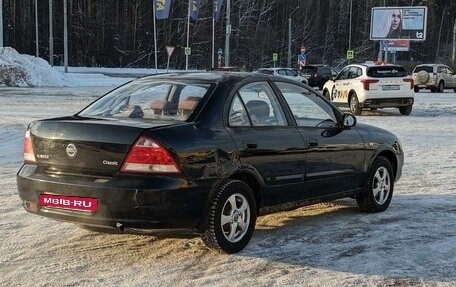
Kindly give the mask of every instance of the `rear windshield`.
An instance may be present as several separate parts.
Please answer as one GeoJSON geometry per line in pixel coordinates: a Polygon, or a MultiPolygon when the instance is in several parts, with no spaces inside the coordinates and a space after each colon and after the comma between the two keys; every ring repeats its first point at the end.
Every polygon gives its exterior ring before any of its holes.
{"type": "Polygon", "coordinates": [[[269,74],[269,75],[273,74],[273,70],[258,70],[259,73],[265,74],[269,74]]]}
{"type": "Polygon", "coordinates": [[[434,72],[433,71],[433,67],[431,66],[418,66],[420,67],[416,67],[414,71],[414,73],[419,73],[417,72],[424,71],[430,73],[434,72]]]}
{"type": "Polygon", "coordinates": [[[200,101],[208,92],[211,86],[207,83],[201,84],[192,82],[159,80],[137,80],[131,82],[112,91],[93,103],[77,115],[85,117],[104,118],[131,118],[154,119],[176,121],[186,121],[198,105],[200,101]]]}
{"type": "Polygon", "coordinates": [[[302,67],[301,71],[299,71],[303,74],[308,74],[313,73],[315,72],[317,68],[315,67],[302,67]]]}
{"type": "Polygon", "coordinates": [[[377,67],[372,67],[367,70],[367,75],[370,77],[380,78],[395,77],[404,77],[408,75],[406,71],[403,67],[393,66],[394,67],[388,66],[381,66],[377,67]]]}

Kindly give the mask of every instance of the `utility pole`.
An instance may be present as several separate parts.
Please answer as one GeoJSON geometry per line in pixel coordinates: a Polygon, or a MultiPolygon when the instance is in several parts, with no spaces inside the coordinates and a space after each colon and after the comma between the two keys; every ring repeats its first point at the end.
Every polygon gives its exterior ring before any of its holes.
{"type": "Polygon", "coordinates": [[[456,65],[455,59],[456,49],[456,17],[454,21],[453,34],[453,42],[452,57],[452,61],[453,65],[456,65]]]}
{"type": "Polygon", "coordinates": [[[287,67],[290,68],[291,66],[291,60],[292,56],[291,51],[291,39],[292,35],[291,34],[292,20],[290,16],[289,20],[288,35],[289,33],[288,42],[288,50],[287,67]]]}
{"type": "MultiPolygon", "coordinates": [[[[350,0],[350,5],[349,22],[349,41],[348,50],[351,50],[351,41],[352,25],[352,2],[354,1],[350,0]]],[[[352,60],[349,60],[349,64],[351,61],[352,60]]]]}
{"type": "Polygon", "coordinates": [[[49,0],[49,49],[50,65],[53,66],[53,39],[52,20],[52,0],[49,0]]]}
{"type": "Polygon", "coordinates": [[[3,16],[2,0],[0,0],[0,47],[3,47],[3,18],[2,14],[3,16]]]}
{"type": "MultiPolygon", "coordinates": [[[[38,34],[38,16],[37,1],[39,0],[34,0],[35,12],[35,39],[36,57],[39,57],[39,48],[38,39],[39,41],[38,34]]],[[[1,3],[1,0],[0,1],[1,3]]]]}
{"type": "Polygon", "coordinates": [[[225,49],[225,65],[223,66],[229,66],[229,56],[230,38],[231,31],[230,16],[230,0],[227,0],[226,15],[227,19],[226,30],[225,49]]]}
{"type": "Polygon", "coordinates": [[[68,41],[67,22],[67,0],[62,1],[64,2],[64,8],[64,68],[65,66],[64,71],[66,74],[68,71],[68,41]]]}

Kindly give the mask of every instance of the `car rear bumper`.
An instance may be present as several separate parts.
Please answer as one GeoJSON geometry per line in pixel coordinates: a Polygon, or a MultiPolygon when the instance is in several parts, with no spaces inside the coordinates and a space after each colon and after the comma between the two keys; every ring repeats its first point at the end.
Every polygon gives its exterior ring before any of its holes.
{"type": "Polygon", "coordinates": [[[96,226],[151,229],[190,228],[196,228],[201,221],[204,213],[210,188],[210,183],[196,184],[191,184],[183,178],[162,176],[158,177],[127,175],[121,175],[108,179],[98,179],[84,180],[66,177],[58,178],[36,173],[36,166],[25,164],[19,171],[17,175],[17,183],[19,195],[23,202],[23,207],[29,212],[54,219],[81,224],[96,226]],[[84,198],[96,198],[98,202],[98,208],[95,212],[71,210],[67,209],[42,206],[39,202],[40,194],[47,194],[60,195],[84,198]]]}
{"type": "Polygon", "coordinates": [[[414,97],[405,97],[403,98],[384,98],[366,99],[361,105],[362,107],[367,108],[381,108],[396,107],[413,105],[414,101],[414,97]]]}

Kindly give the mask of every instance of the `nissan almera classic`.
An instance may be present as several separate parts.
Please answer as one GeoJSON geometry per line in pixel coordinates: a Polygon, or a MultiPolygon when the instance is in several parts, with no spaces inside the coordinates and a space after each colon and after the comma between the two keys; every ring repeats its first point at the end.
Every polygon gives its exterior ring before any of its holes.
{"type": "Polygon", "coordinates": [[[355,116],[342,112],[328,100],[309,87],[291,80],[255,73],[209,73],[181,73],[150,76],[134,80],[106,94],[75,115],[35,121],[29,124],[24,140],[24,163],[17,175],[17,186],[24,208],[31,213],[76,224],[81,227],[104,230],[111,228],[120,231],[135,229],[162,229],[187,228],[200,232],[206,245],[221,252],[234,253],[243,249],[252,237],[257,216],[277,211],[345,197],[354,198],[362,212],[380,212],[386,210],[391,200],[395,182],[400,178],[403,162],[403,154],[399,140],[392,133],[372,126],[357,124],[355,116]]]}

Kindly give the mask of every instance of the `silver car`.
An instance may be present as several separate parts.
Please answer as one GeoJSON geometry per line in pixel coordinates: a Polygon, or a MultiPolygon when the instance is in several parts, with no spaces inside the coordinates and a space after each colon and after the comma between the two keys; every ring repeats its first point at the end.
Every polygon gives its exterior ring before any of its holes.
{"type": "Polygon", "coordinates": [[[299,74],[289,68],[262,68],[257,71],[257,72],[265,74],[274,75],[290,79],[306,84],[308,84],[308,79],[299,75],[299,74]]]}
{"type": "Polygon", "coordinates": [[[440,64],[422,64],[416,66],[414,70],[412,75],[414,82],[414,91],[418,93],[420,89],[429,89],[433,92],[442,92],[446,89],[453,89],[456,93],[456,75],[451,68],[446,65],[440,64]]]}

